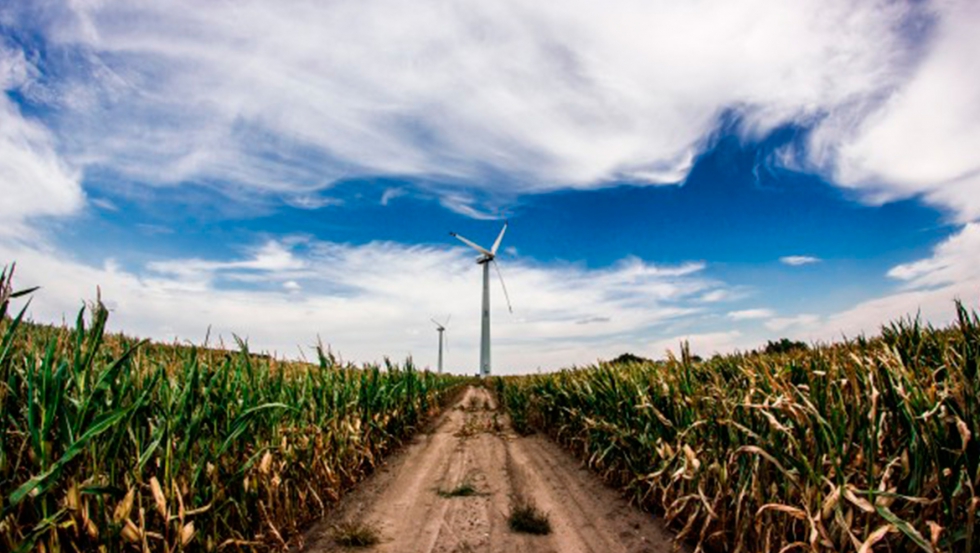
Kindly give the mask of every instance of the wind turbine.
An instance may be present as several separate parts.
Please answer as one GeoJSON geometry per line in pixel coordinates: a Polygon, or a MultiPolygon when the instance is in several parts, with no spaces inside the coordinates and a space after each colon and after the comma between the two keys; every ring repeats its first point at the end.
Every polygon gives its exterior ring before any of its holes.
{"type": "Polygon", "coordinates": [[[496,254],[508,225],[506,221],[490,251],[484,248],[454,232],[449,232],[452,236],[478,251],[481,255],[476,260],[477,264],[483,266],[482,316],[481,327],[480,372],[481,377],[486,377],[490,375],[491,367],[489,289],[489,265],[493,263],[501,283],[507,303],[509,311],[513,313],[507,292],[498,266],[495,260],[496,254]]]}
{"type": "Polygon", "coordinates": [[[438,366],[438,373],[442,375],[443,369],[443,334],[451,317],[451,313],[444,323],[440,323],[433,318],[430,320],[436,325],[439,336],[438,366]]]}

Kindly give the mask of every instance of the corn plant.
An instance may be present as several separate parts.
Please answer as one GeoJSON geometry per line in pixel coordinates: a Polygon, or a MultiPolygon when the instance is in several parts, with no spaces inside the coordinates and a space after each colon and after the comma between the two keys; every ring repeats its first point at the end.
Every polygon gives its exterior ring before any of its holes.
{"type": "Polygon", "coordinates": [[[415,370],[412,364],[354,367],[319,349],[319,364],[292,363],[250,353],[246,342],[238,340],[238,351],[153,344],[105,332],[108,312],[98,300],[81,311],[71,329],[25,323],[26,304],[13,318],[6,315],[11,302],[32,290],[13,291],[10,270],[0,274],[0,414],[4,430],[0,438],[0,551],[174,551],[283,548],[296,539],[304,526],[319,516],[346,491],[378,465],[381,458],[409,436],[461,388],[462,379],[415,370]]]}
{"type": "Polygon", "coordinates": [[[635,502],[663,515],[678,530],[677,539],[693,541],[699,550],[744,552],[763,551],[976,551],[980,546],[976,513],[980,500],[980,444],[977,440],[980,429],[980,320],[957,303],[958,323],[947,329],[933,329],[909,318],[886,326],[879,337],[776,355],[751,352],[695,362],[683,347],[681,359],[670,356],[666,361],[605,364],[548,375],[501,378],[495,385],[513,419],[545,431],[580,456],[605,479],[627,490],[635,502]]]}

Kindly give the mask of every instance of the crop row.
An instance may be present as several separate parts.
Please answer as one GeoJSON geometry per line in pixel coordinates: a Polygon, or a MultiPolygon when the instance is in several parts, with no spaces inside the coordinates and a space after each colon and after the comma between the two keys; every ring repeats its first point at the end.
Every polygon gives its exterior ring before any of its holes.
{"type": "Polygon", "coordinates": [[[6,313],[12,299],[24,294],[13,291],[7,271],[0,275],[0,500],[0,551],[167,551],[277,548],[299,539],[302,527],[316,518],[460,389],[461,379],[414,370],[413,365],[354,368],[319,350],[319,365],[287,363],[249,353],[246,343],[239,341],[239,352],[148,344],[105,332],[108,311],[97,301],[86,318],[83,308],[73,330],[24,323],[24,310],[12,317],[6,313]]]}
{"type": "Polygon", "coordinates": [[[980,321],[958,304],[958,323],[944,330],[928,329],[912,318],[885,326],[880,337],[774,355],[757,353],[717,356],[701,363],[686,353],[665,361],[606,364],[553,374],[497,379],[496,386],[517,430],[543,429],[577,454],[606,479],[628,491],[634,501],[664,516],[681,538],[709,551],[976,551],[980,546],[977,517],[980,480],[980,321]]]}

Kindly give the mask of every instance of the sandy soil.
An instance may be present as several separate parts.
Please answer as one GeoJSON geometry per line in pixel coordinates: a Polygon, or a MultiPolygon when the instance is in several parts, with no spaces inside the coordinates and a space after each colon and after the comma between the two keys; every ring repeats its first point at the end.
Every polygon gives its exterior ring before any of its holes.
{"type": "Polygon", "coordinates": [[[658,553],[671,551],[670,535],[653,516],[632,507],[615,491],[605,486],[564,451],[541,436],[520,437],[511,430],[503,413],[497,410],[491,395],[482,388],[469,388],[455,407],[448,411],[430,433],[421,434],[383,468],[347,496],[334,511],[307,533],[305,551],[319,552],[344,551],[331,539],[331,527],[344,520],[370,524],[380,529],[382,542],[368,551],[399,553],[533,552],[658,553]],[[541,510],[547,512],[553,530],[549,536],[536,536],[514,533],[508,528],[507,517],[513,502],[528,498],[541,510]],[[442,497],[439,492],[448,492],[465,483],[472,485],[479,494],[465,497],[442,497]]]}

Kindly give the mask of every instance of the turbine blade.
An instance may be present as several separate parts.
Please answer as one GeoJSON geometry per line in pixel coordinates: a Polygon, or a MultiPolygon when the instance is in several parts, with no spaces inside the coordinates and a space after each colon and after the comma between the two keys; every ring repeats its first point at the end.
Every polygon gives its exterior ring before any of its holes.
{"type": "Polygon", "coordinates": [[[512,314],[513,310],[509,299],[509,295],[506,288],[502,274],[496,261],[492,259],[491,261],[495,268],[502,286],[505,297],[508,307],[510,313],[512,314]]]}
{"type": "Polygon", "coordinates": [[[437,321],[433,318],[429,319],[438,327],[436,328],[442,328],[442,325],[437,321]]]}
{"type": "Polygon", "coordinates": [[[455,233],[451,232],[450,235],[453,236],[462,242],[468,245],[483,254],[489,257],[493,257],[494,254],[491,252],[471,241],[455,233]]]}
{"type": "Polygon", "coordinates": [[[448,327],[449,322],[452,316],[452,314],[449,314],[447,317],[446,321],[443,324],[444,327],[448,327]]]}
{"type": "Polygon", "coordinates": [[[504,225],[493,245],[491,249],[491,254],[495,255],[499,247],[506,230],[509,222],[505,221],[504,225]]]}

